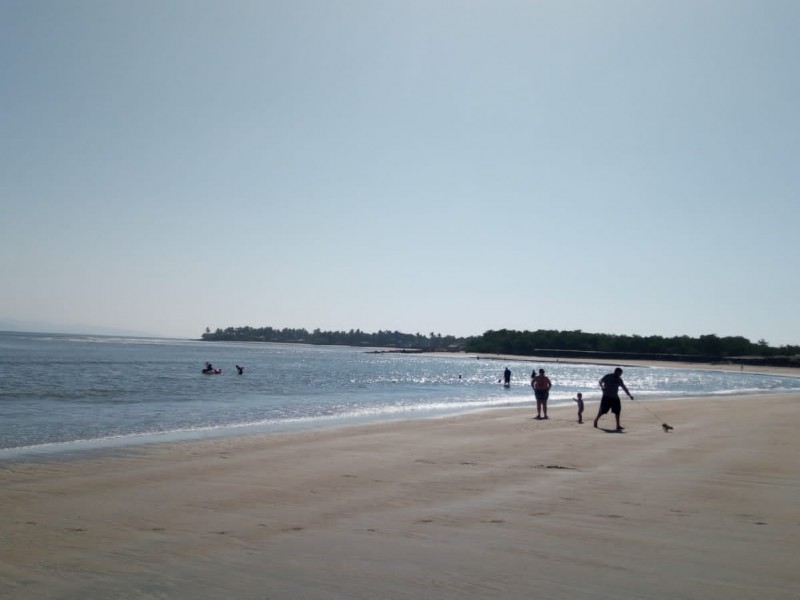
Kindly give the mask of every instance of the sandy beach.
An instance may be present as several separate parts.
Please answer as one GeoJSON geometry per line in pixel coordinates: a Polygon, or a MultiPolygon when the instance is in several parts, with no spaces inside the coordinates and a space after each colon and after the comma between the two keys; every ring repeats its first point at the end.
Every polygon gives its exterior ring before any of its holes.
{"type": "Polygon", "coordinates": [[[623,433],[612,432],[611,414],[592,427],[596,404],[587,404],[584,424],[577,424],[575,407],[551,408],[549,421],[536,421],[528,409],[496,410],[448,418],[151,446],[79,459],[0,463],[0,597],[20,599],[152,598],[205,599],[503,598],[792,599],[800,598],[800,574],[794,552],[800,545],[800,435],[800,398],[796,394],[635,402],[623,401],[623,433]],[[669,434],[661,429],[662,420],[675,427],[669,434]]]}

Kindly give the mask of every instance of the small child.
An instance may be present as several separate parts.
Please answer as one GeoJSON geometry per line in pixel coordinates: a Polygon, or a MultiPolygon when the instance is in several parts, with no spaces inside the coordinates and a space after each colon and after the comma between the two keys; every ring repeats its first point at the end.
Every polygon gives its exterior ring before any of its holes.
{"type": "Polygon", "coordinates": [[[583,423],[582,419],[582,415],[584,410],[584,404],[582,396],[582,393],[577,393],[577,398],[572,398],[578,405],[578,423],[583,423]]]}

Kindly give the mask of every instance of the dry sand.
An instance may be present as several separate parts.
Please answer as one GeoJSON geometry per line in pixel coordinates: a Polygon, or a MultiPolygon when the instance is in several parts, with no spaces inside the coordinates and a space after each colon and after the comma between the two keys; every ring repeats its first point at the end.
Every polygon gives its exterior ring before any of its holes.
{"type": "Polygon", "coordinates": [[[549,421],[532,420],[532,410],[496,410],[450,418],[153,446],[76,460],[0,463],[0,597],[22,599],[154,598],[199,599],[447,599],[498,598],[799,599],[800,571],[795,551],[800,547],[800,395],[786,395],[623,403],[624,434],[611,432],[613,416],[603,417],[600,430],[591,426],[596,404],[587,404],[586,424],[576,424],[574,407],[551,408],[549,421]],[[662,420],[676,427],[670,434],[661,431],[662,420]]]}

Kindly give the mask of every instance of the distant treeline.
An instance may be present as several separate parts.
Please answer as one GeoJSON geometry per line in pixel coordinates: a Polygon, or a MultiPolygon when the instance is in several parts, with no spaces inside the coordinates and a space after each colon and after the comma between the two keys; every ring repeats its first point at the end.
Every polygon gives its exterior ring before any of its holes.
{"type": "Polygon", "coordinates": [[[776,364],[782,361],[778,359],[800,356],[800,346],[770,347],[764,339],[754,343],[741,336],[721,337],[711,334],[698,337],[680,336],[668,338],[660,336],[618,335],[573,331],[540,330],[532,332],[528,331],[499,330],[486,332],[482,336],[467,338],[465,348],[468,352],[547,356],[594,356],[605,355],[628,358],[651,358],[665,360],[693,360],[716,361],[735,358],[762,359],[758,360],[745,360],[741,362],[763,362],[765,358],[776,364]]]}
{"type": "Polygon", "coordinates": [[[207,328],[201,339],[208,341],[240,341],[294,343],[304,343],[318,345],[339,345],[431,351],[463,351],[465,339],[433,333],[426,336],[419,333],[413,334],[402,333],[398,331],[379,331],[375,333],[367,333],[360,330],[340,331],[323,331],[316,329],[310,332],[305,329],[275,329],[271,327],[258,328],[246,327],[229,327],[225,329],[216,329],[213,333],[207,328]]]}
{"type": "Polygon", "coordinates": [[[800,346],[771,347],[764,339],[754,343],[741,336],[720,337],[713,334],[698,337],[680,336],[667,338],[660,336],[637,336],[550,330],[524,331],[507,330],[487,331],[482,335],[463,338],[432,333],[427,335],[402,333],[398,331],[382,331],[367,333],[357,329],[348,331],[329,331],[283,328],[230,327],[213,331],[209,329],[201,336],[204,341],[234,341],[300,343],[320,345],[340,345],[430,351],[461,351],[486,354],[510,354],[524,356],[580,357],[593,358],[604,356],[609,358],[715,361],[736,359],[736,362],[782,364],[798,365],[800,346]]]}

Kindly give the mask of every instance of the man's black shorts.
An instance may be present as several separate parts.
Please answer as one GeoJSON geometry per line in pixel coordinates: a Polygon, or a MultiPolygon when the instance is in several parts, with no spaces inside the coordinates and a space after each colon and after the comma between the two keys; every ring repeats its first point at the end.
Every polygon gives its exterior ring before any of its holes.
{"type": "Polygon", "coordinates": [[[548,400],[549,396],[549,390],[545,389],[535,389],[534,391],[535,397],[537,400],[544,401],[548,400]]]}
{"type": "Polygon", "coordinates": [[[621,401],[619,397],[609,396],[603,396],[601,400],[600,405],[599,414],[603,415],[609,412],[609,411],[616,415],[620,414],[621,410],[621,401]]]}

